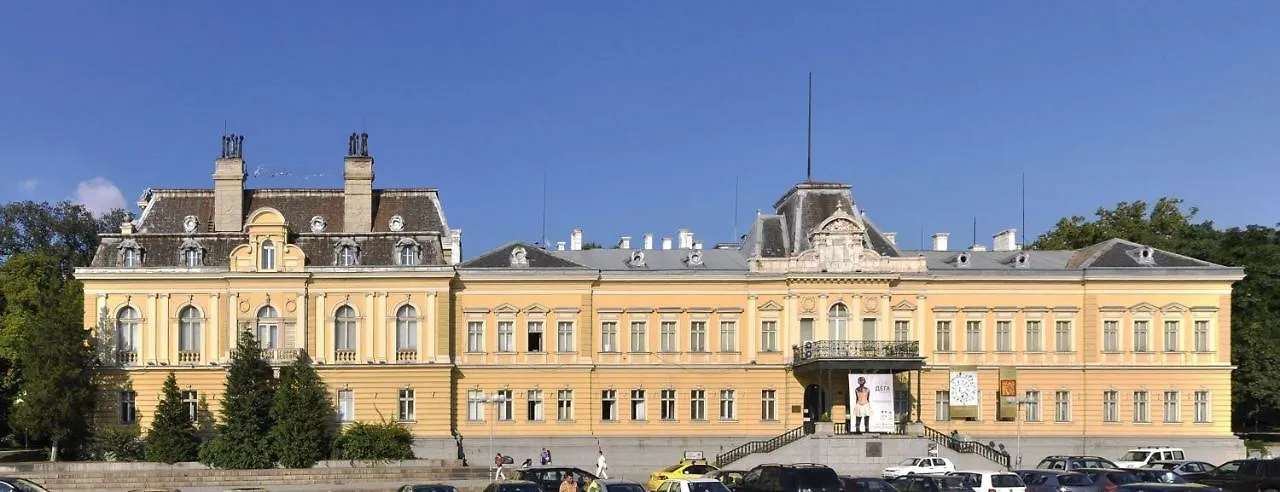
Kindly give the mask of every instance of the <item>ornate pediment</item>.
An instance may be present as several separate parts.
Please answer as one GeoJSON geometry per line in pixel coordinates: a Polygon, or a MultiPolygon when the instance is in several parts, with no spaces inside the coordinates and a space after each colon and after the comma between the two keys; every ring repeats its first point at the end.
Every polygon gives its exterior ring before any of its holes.
{"type": "Polygon", "coordinates": [[[548,309],[544,306],[537,303],[527,305],[524,309],[525,312],[533,314],[544,314],[548,312],[548,309]]]}
{"type": "Polygon", "coordinates": [[[494,310],[495,313],[504,314],[515,314],[521,311],[517,307],[508,303],[504,303],[496,307],[494,310]]]}
{"type": "Polygon", "coordinates": [[[809,248],[790,257],[770,258],[756,258],[751,266],[752,271],[769,271],[827,273],[859,273],[922,272],[926,270],[924,257],[884,257],[871,248],[867,236],[867,226],[855,207],[851,214],[838,204],[834,211],[815,227],[808,231],[809,248]]]}
{"type": "Polygon", "coordinates": [[[761,311],[781,311],[785,308],[782,305],[774,301],[770,300],[757,308],[761,311]]]}
{"type": "Polygon", "coordinates": [[[1137,304],[1130,307],[1130,311],[1134,312],[1138,312],[1153,313],[1159,310],[1158,307],[1150,303],[1142,302],[1137,304]]]}
{"type": "Polygon", "coordinates": [[[917,306],[908,300],[904,300],[892,306],[892,310],[897,311],[912,311],[916,310],[917,306]]]}
{"type": "Polygon", "coordinates": [[[1189,309],[1188,307],[1182,304],[1174,302],[1165,305],[1160,308],[1161,312],[1172,313],[1180,313],[1188,311],[1189,309]]]}

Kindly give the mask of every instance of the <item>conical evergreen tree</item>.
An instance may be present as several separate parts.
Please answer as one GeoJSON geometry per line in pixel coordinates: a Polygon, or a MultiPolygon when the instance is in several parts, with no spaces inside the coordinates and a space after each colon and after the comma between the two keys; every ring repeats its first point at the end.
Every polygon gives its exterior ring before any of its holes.
{"type": "Polygon", "coordinates": [[[148,461],[170,463],[196,460],[200,441],[188,409],[181,400],[181,396],[175,374],[171,371],[163,385],[162,398],[157,408],[146,439],[145,453],[148,461]]]}
{"type": "Polygon", "coordinates": [[[274,423],[271,433],[273,450],[281,465],[291,468],[306,468],[329,456],[336,423],[336,414],[325,385],[307,357],[303,356],[282,371],[280,383],[275,395],[275,402],[271,413],[274,423]]]}
{"type": "Polygon", "coordinates": [[[262,350],[251,332],[242,332],[228,371],[216,436],[200,449],[200,461],[212,467],[228,469],[261,469],[270,468],[274,466],[268,436],[271,426],[270,412],[273,402],[273,371],[262,355],[262,350]]]}

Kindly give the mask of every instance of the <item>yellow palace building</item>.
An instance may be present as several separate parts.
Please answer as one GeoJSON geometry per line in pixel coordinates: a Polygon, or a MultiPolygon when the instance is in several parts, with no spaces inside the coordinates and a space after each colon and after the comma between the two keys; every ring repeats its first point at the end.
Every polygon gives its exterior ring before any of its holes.
{"type": "Polygon", "coordinates": [[[516,241],[462,261],[460,230],[449,227],[436,189],[376,189],[366,141],[354,135],[344,162],[344,189],[244,189],[245,165],[236,136],[229,139],[215,165],[213,189],[153,189],[143,193],[140,217],[104,238],[92,265],[75,273],[85,284],[85,322],[102,339],[105,389],[100,419],[116,424],[148,424],[164,377],[173,370],[192,408],[202,397],[216,410],[233,341],[240,330],[254,330],[275,365],[307,353],[329,385],[342,421],[397,420],[424,442],[420,454],[454,457],[453,435],[475,442],[493,434],[513,448],[572,438],[592,439],[596,446],[641,440],[736,444],[746,439],[774,436],[813,421],[833,421],[839,431],[854,431],[863,414],[877,432],[896,432],[913,423],[972,436],[1150,440],[1231,438],[1230,294],[1241,271],[1116,239],[1075,251],[1022,251],[1011,229],[996,235],[990,247],[951,248],[941,233],[928,251],[906,250],[862,213],[847,184],[807,182],[792,186],[736,243],[705,246],[685,229],[670,237],[621,237],[613,248],[585,249],[581,230],[552,249],[516,241]],[[867,406],[850,395],[873,390],[867,406]]]}

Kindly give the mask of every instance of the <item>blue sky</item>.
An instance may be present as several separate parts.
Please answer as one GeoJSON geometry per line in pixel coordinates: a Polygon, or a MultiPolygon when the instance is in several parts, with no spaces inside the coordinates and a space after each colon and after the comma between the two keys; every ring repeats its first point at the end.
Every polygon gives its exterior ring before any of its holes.
{"type": "Polygon", "coordinates": [[[223,124],[245,136],[248,167],[320,177],[250,179],[253,187],[339,187],[347,133],[367,128],[380,187],[438,187],[451,225],[463,229],[467,257],[512,239],[540,238],[543,172],[549,174],[549,237],[564,241],[573,227],[584,227],[586,239],[612,245],[620,235],[667,235],[687,226],[708,243],[732,240],[736,181],[738,232],[805,174],[805,73],[815,72],[814,178],[852,183],[856,200],[882,229],[898,232],[901,245],[918,246],[921,232],[950,231],[953,246],[970,243],[974,218],[983,244],[1000,228],[1019,226],[1019,176],[1027,175],[1027,224],[1033,237],[1064,217],[1125,200],[1180,196],[1222,225],[1276,224],[1280,207],[1271,190],[1280,174],[1280,2],[1174,1],[774,2],[751,1],[565,2],[3,2],[0,10],[0,161],[6,171],[0,200],[78,198],[96,206],[116,201],[114,186],[131,206],[145,187],[208,187],[223,124]]]}

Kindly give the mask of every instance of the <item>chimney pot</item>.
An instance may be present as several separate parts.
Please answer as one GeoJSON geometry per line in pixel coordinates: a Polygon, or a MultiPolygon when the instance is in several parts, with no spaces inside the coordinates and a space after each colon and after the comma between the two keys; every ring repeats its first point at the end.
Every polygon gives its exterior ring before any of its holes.
{"type": "Polygon", "coordinates": [[[1016,229],[1012,228],[1002,230],[993,236],[993,251],[1014,251],[1020,249],[1019,245],[1017,243],[1017,236],[1016,229]]]}
{"type": "Polygon", "coordinates": [[[631,236],[621,236],[618,246],[621,249],[631,249],[631,236]]]}
{"type": "Polygon", "coordinates": [[[703,248],[703,242],[701,241],[694,241],[692,244],[692,249],[698,250],[702,250],[703,248]]]}
{"type": "Polygon", "coordinates": [[[647,250],[651,250],[654,246],[653,241],[653,233],[645,233],[643,236],[643,249],[647,250]]]}
{"type": "Polygon", "coordinates": [[[683,228],[678,231],[677,239],[678,249],[692,249],[693,233],[686,228],[683,228]]]}
{"type": "Polygon", "coordinates": [[[565,251],[566,247],[566,242],[562,241],[558,241],[556,244],[556,250],[559,251],[565,251]]]}
{"type": "Polygon", "coordinates": [[[672,247],[672,238],[668,237],[663,237],[661,241],[661,245],[663,250],[670,250],[672,247]]]}
{"type": "Polygon", "coordinates": [[[214,185],[214,230],[218,232],[241,232],[243,227],[244,213],[243,209],[245,173],[245,162],[243,157],[222,157],[215,161],[215,171],[213,175],[214,185]]]}
{"type": "Polygon", "coordinates": [[[896,245],[896,232],[888,232],[882,234],[888,242],[892,245],[896,245]]]}
{"type": "Polygon", "coordinates": [[[576,228],[571,232],[570,243],[570,249],[576,251],[582,249],[583,232],[581,228],[576,228]]]}
{"type": "Polygon", "coordinates": [[[986,245],[979,244],[975,244],[970,247],[970,251],[974,251],[976,252],[981,251],[985,251],[987,250],[985,246],[986,245]]]}
{"type": "Polygon", "coordinates": [[[129,235],[134,233],[134,225],[132,221],[126,221],[120,223],[120,228],[121,234],[125,235],[129,235]]]}
{"type": "Polygon", "coordinates": [[[948,241],[949,233],[939,232],[932,235],[932,246],[933,251],[948,251],[948,241]]]}
{"type": "Polygon", "coordinates": [[[374,160],[364,151],[344,157],[344,215],[343,232],[371,232],[373,227],[372,193],[374,177],[374,160]]]}

